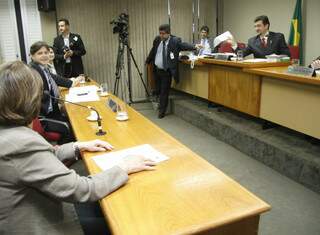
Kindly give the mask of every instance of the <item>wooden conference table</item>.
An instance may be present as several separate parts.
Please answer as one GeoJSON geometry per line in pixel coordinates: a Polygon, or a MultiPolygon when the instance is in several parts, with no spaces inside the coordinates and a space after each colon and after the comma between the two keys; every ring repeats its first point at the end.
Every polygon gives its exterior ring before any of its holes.
{"type": "Polygon", "coordinates": [[[300,75],[296,75],[287,73],[287,67],[271,67],[265,68],[244,69],[245,72],[261,77],[261,94],[260,117],[264,119],[314,137],[320,139],[320,111],[319,107],[320,101],[320,77],[312,77],[300,75]]]}
{"type": "MultiPolygon", "coordinates": [[[[131,175],[127,184],[115,192],[100,201],[103,212],[113,234],[129,235],[184,234],[216,234],[249,235],[258,233],[258,229],[260,214],[270,210],[270,206],[250,192],[168,134],[132,108],[128,107],[129,120],[124,122],[115,121],[115,115],[105,104],[107,99],[102,97],[100,101],[87,103],[83,103],[94,107],[100,112],[103,122],[103,129],[107,131],[107,135],[100,137],[95,136],[97,125],[93,122],[89,122],[85,119],[89,114],[88,110],[68,104],[65,105],[69,117],[77,140],[84,141],[99,138],[109,142],[118,150],[142,144],[149,144],[171,158],[159,164],[156,171],[143,172],[131,175]]],[[[94,174],[100,171],[91,158],[95,153],[85,153],[83,157],[84,162],[90,174],[94,174]]]]}
{"type": "Polygon", "coordinates": [[[289,63],[285,62],[243,62],[225,61],[210,59],[200,59],[191,70],[189,63],[180,63],[180,84],[173,84],[173,88],[208,100],[253,116],[264,119],[314,137],[320,139],[320,111],[319,107],[320,101],[320,78],[297,75],[286,73],[289,63]]]}
{"type": "Polygon", "coordinates": [[[256,117],[259,117],[260,109],[261,80],[259,75],[244,72],[244,68],[251,68],[275,66],[288,66],[289,63],[285,62],[267,63],[268,62],[251,63],[232,61],[227,61],[212,59],[199,59],[199,63],[195,65],[195,69],[191,70],[189,65],[181,62],[181,83],[173,86],[176,89],[187,92],[186,86],[193,90],[191,87],[201,87],[199,90],[200,93],[195,92],[191,94],[204,98],[208,100],[236,110],[249,114],[256,117]],[[203,92],[207,90],[207,94],[203,92]]]}

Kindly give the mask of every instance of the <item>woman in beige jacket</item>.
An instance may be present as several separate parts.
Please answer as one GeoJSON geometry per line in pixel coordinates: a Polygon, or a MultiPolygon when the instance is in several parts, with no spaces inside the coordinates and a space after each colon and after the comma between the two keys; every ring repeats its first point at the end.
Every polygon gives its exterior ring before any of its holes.
{"type": "Polygon", "coordinates": [[[128,179],[128,174],[139,171],[153,169],[154,162],[139,156],[134,156],[107,171],[86,177],[81,177],[73,170],[69,169],[62,164],[61,160],[74,158],[77,151],[103,151],[110,150],[111,146],[106,142],[98,140],[86,142],[69,143],[61,146],[57,149],[52,147],[49,143],[29,127],[32,121],[39,113],[42,94],[42,80],[36,72],[21,62],[6,63],[0,67],[0,234],[83,234],[72,203],[79,202],[97,201],[125,184],[128,179]]]}

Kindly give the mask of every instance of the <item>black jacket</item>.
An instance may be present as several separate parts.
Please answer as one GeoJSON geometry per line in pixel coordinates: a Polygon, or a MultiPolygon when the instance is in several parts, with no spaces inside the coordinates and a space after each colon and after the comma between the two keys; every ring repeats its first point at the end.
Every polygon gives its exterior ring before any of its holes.
{"type": "MultiPolygon", "coordinates": [[[[77,76],[84,73],[83,63],[82,60],[81,56],[85,55],[86,53],[85,47],[81,38],[79,34],[70,33],[69,38],[69,46],[72,51],[73,51],[73,55],[71,58],[71,62],[73,74],[77,76]]],[[[54,41],[53,46],[55,54],[56,62],[56,69],[58,74],[62,76],[64,75],[64,68],[65,64],[64,53],[64,40],[61,34],[54,39],[54,41]]]]}
{"type": "MultiPolygon", "coordinates": [[[[45,74],[41,68],[40,65],[34,62],[32,62],[31,61],[30,66],[37,71],[40,75],[42,79],[43,83],[43,92],[48,91],[51,95],[52,93],[49,89],[49,87],[45,74]]],[[[68,79],[58,76],[60,75],[55,75],[51,73],[52,78],[53,78],[58,86],[69,88],[72,86],[72,81],[68,79]]],[[[46,116],[49,114],[49,110],[48,112],[49,106],[50,98],[46,96],[43,96],[41,103],[41,107],[40,114],[42,116],[46,116]]],[[[52,100],[53,110],[52,112],[60,112],[59,110],[58,103],[54,100],[52,100]]]]}
{"type": "Polygon", "coordinates": [[[285,39],[284,35],[281,33],[269,32],[269,34],[267,42],[267,46],[264,48],[261,44],[260,35],[255,36],[249,39],[247,47],[243,50],[244,57],[253,54],[255,58],[265,58],[266,56],[271,54],[286,55],[290,57],[290,52],[286,42],[285,39]]]}
{"type": "MultiPolygon", "coordinates": [[[[174,78],[177,84],[179,81],[179,73],[178,69],[179,57],[179,52],[182,51],[196,50],[195,46],[192,44],[186,43],[181,41],[181,38],[171,35],[170,38],[167,48],[167,59],[169,70],[171,74],[174,78]],[[170,55],[172,52],[174,56],[174,58],[172,59],[170,55]]],[[[161,39],[159,35],[154,39],[153,44],[153,46],[149,53],[149,54],[146,60],[146,63],[150,64],[150,63],[154,64],[155,62],[155,58],[159,44],[161,43],[161,39]]]]}

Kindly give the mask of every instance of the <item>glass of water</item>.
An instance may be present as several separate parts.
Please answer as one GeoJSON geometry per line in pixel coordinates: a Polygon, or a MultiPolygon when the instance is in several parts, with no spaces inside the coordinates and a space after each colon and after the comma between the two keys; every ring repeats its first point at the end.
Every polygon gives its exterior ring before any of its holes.
{"type": "Polygon", "coordinates": [[[238,50],[237,53],[237,61],[243,61],[243,51],[242,50],[238,50]]]}
{"type": "Polygon", "coordinates": [[[100,86],[101,93],[100,94],[101,96],[105,96],[108,95],[108,88],[109,90],[108,85],[107,83],[102,83],[100,86]]]}

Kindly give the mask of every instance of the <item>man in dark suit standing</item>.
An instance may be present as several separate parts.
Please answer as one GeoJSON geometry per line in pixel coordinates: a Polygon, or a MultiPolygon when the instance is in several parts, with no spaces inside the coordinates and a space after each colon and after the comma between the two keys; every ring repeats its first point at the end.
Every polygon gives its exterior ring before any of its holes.
{"type": "Polygon", "coordinates": [[[156,84],[156,88],[155,95],[160,96],[160,100],[159,113],[158,117],[163,118],[167,109],[169,92],[171,84],[172,76],[177,84],[179,81],[179,73],[178,69],[179,57],[179,51],[194,50],[201,48],[199,45],[194,46],[193,44],[186,43],[181,41],[181,38],[171,35],[170,28],[170,24],[164,24],[159,26],[159,35],[155,38],[153,42],[153,46],[146,60],[147,65],[148,64],[152,63],[154,68],[154,74],[156,84]]]}
{"type": "Polygon", "coordinates": [[[55,52],[57,63],[56,69],[58,74],[67,78],[76,77],[84,73],[83,63],[81,57],[86,54],[86,50],[81,38],[79,34],[70,33],[70,25],[68,19],[60,19],[58,23],[58,27],[60,35],[55,38],[53,46],[55,52]]]}
{"type": "MultiPolygon", "coordinates": [[[[268,17],[264,15],[255,18],[254,23],[254,27],[258,35],[253,37],[248,40],[248,45],[243,51],[243,57],[253,54],[255,58],[264,58],[268,55],[274,54],[281,55],[286,55],[290,57],[290,52],[284,37],[283,33],[277,33],[269,31],[270,23],[268,17]]],[[[239,50],[241,49],[236,49],[239,50]]]]}

